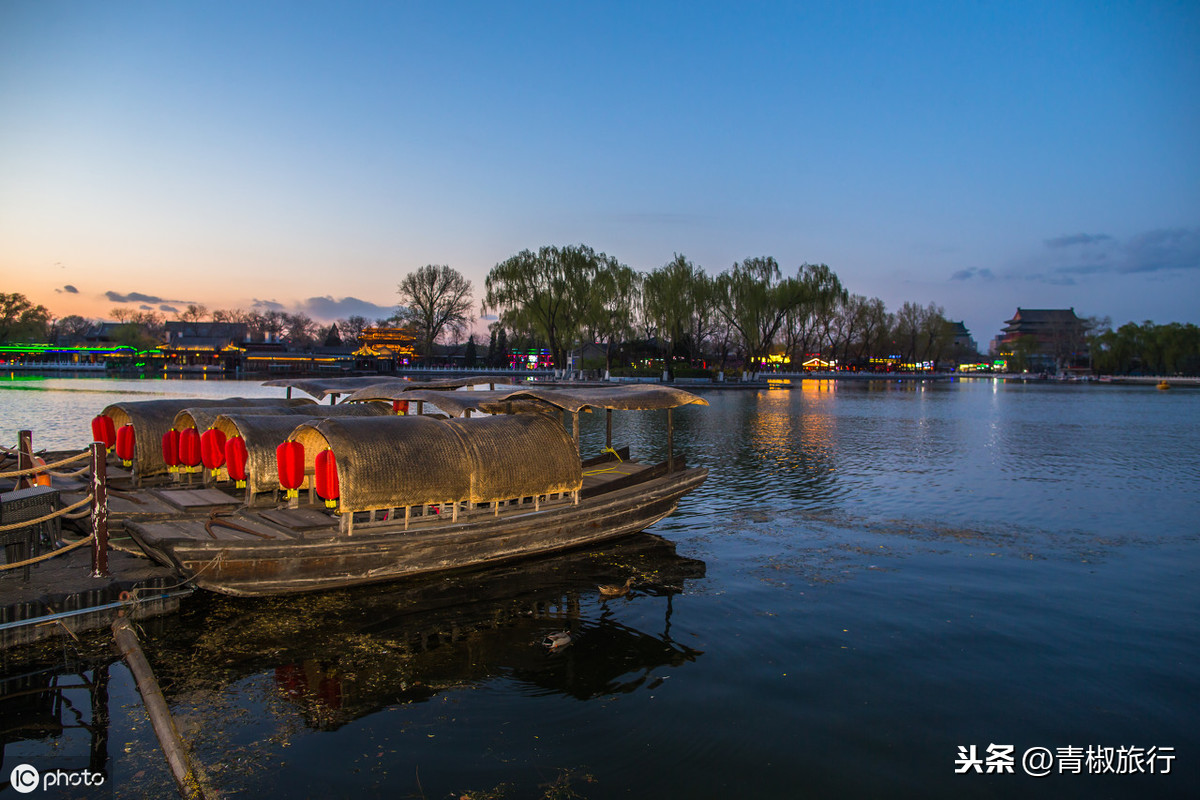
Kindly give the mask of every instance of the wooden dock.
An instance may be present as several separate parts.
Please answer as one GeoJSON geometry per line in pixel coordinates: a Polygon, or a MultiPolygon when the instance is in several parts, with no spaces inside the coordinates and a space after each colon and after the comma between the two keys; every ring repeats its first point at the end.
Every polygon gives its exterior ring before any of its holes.
{"type": "Polygon", "coordinates": [[[146,559],[119,552],[109,552],[109,576],[102,578],[91,577],[91,552],[82,548],[36,565],[27,582],[18,570],[0,574],[0,650],[54,637],[75,636],[90,630],[109,628],[120,615],[138,619],[175,612],[182,598],[192,593],[191,587],[178,585],[181,579],[171,571],[146,559]]]}
{"type": "Polygon", "coordinates": [[[61,636],[77,636],[82,632],[110,626],[121,616],[137,619],[173,612],[191,591],[172,570],[140,557],[108,549],[106,455],[102,444],[94,444],[85,453],[50,456],[49,463],[35,458],[29,431],[21,431],[17,451],[10,451],[0,472],[0,535],[7,564],[0,566],[0,650],[61,636]],[[62,496],[74,490],[84,498],[76,502],[66,504],[62,496]],[[34,484],[48,474],[57,487],[34,484]],[[86,461],[91,463],[72,472],[64,471],[86,461]],[[70,528],[81,536],[72,537],[70,528]]]}

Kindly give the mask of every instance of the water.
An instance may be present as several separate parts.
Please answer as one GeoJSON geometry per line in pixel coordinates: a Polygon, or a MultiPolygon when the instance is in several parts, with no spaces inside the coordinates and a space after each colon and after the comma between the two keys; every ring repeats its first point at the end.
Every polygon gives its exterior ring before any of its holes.
{"type": "MultiPolygon", "coordinates": [[[[144,645],[183,730],[218,790],[247,796],[580,797],[1195,797],[1200,785],[1196,715],[1200,691],[1200,452],[1200,393],[1123,387],[1021,385],[988,382],[835,384],[810,382],[793,391],[711,392],[708,406],[676,410],[675,445],[711,471],[707,482],[652,534],[591,553],[446,579],[266,602],[194,596],[178,617],[144,627],[144,645]],[[1029,748],[1174,748],[1170,774],[1025,775],[1020,758],[1029,748]],[[982,760],[990,744],[1013,745],[1015,774],[954,774],[960,746],[975,746],[982,760]],[[636,578],[629,596],[602,601],[595,585],[636,578]],[[547,653],[542,638],[565,629],[576,636],[569,648],[547,653]]],[[[168,794],[172,786],[125,666],[94,655],[70,669],[107,678],[107,738],[100,749],[84,728],[6,738],[3,775],[21,758],[105,762],[119,797],[168,794]]],[[[14,424],[17,408],[58,408],[60,391],[11,392],[3,385],[0,437],[28,423],[43,446],[85,440],[57,429],[66,413],[14,424]]],[[[613,437],[647,458],[666,453],[663,414],[616,413],[613,437]]],[[[40,670],[61,684],[71,682],[64,663],[85,647],[63,644],[40,670]]],[[[85,722],[96,715],[87,689],[58,692],[85,722]]],[[[603,446],[604,416],[584,416],[584,451],[603,446]]],[[[71,396],[80,427],[111,398],[71,396]]],[[[217,395],[280,392],[247,384],[217,385],[217,395]]],[[[37,670],[7,659],[9,672],[37,670]]],[[[208,395],[214,384],[184,383],[208,395]]]]}

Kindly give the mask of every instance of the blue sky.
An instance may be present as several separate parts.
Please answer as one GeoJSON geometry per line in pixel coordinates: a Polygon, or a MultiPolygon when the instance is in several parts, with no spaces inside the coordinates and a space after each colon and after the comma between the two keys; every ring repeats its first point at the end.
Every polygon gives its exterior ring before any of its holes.
{"type": "Polygon", "coordinates": [[[682,253],[714,274],[749,256],[773,255],[788,272],[807,262],[829,263],[852,293],[881,297],[892,311],[905,301],[940,304],[985,345],[1017,307],[1065,307],[1122,321],[1200,321],[1200,5],[1193,3],[546,3],[74,2],[2,0],[0,9],[0,267],[5,291],[20,291],[60,315],[106,316],[117,305],[167,310],[184,305],[302,308],[325,319],[394,306],[399,278],[425,263],[451,264],[481,286],[491,266],[524,248],[583,242],[645,272],[682,253]]]}

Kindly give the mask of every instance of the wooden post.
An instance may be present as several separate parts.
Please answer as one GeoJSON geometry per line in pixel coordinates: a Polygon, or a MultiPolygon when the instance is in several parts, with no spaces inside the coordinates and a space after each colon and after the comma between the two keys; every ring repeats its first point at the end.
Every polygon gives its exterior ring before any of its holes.
{"type": "Polygon", "coordinates": [[[579,438],[580,434],[579,429],[580,424],[579,420],[580,412],[575,410],[572,414],[572,426],[574,443],[578,452],[580,443],[579,438]]]}
{"type": "Polygon", "coordinates": [[[152,670],[141,648],[136,634],[127,619],[123,617],[115,622],[112,627],[115,642],[135,679],[154,730],[181,795],[187,798],[203,798],[205,794],[200,783],[152,670]]]}
{"type": "Polygon", "coordinates": [[[674,471],[673,458],[673,409],[667,409],[667,433],[668,455],[668,465],[667,470],[669,473],[674,471]]]}
{"type": "Polygon", "coordinates": [[[606,409],[606,449],[612,449],[612,409],[606,409]]]}
{"type": "MultiPolygon", "coordinates": [[[[25,470],[32,469],[33,465],[32,432],[28,430],[21,430],[18,434],[18,470],[25,470]]],[[[36,486],[36,478],[32,475],[18,477],[15,483],[16,490],[36,486]]]]}
{"type": "Polygon", "coordinates": [[[94,535],[92,546],[92,577],[103,578],[108,576],[108,521],[106,470],[106,448],[103,442],[94,442],[90,445],[92,466],[92,500],[91,518],[94,535]]]}

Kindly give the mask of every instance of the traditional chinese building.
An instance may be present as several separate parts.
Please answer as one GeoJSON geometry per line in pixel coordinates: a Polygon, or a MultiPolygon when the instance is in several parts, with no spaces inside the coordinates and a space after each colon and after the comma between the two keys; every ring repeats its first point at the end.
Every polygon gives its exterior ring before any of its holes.
{"type": "Polygon", "coordinates": [[[1017,355],[1026,361],[1026,368],[1031,371],[1057,372],[1063,370],[1086,369],[1088,364],[1087,328],[1084,320],[1078,317],[1072,309],[1024,309],[1019,307],[1013,317],[1007,321],[996,346],[1001,355],[1017,355]]]}
{"type": "Polygon", "coordinates": [[[413,346],[416,334],[409,328],[366,327],[359,336],[360,347],[353,354],[359,367],[384,372],[390,372],[401,366],[409,365],[417,355],[413,346]]]}

